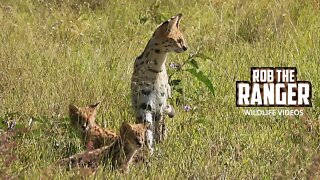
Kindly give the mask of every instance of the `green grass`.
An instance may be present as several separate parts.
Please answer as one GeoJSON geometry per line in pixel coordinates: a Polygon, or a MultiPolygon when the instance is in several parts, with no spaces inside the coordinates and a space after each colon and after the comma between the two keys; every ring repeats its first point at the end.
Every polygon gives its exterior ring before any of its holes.
{"type": "Polygon", "coordinates": [[[320,6],[318,1],[291,0],[287,1],[246,1],[237,0],[225,2],[221,0],[204,1],[141,1],[137,2],[125,0],[117,1],[90,0],[88,4],[81,0],[56,0],[49,3],[44,0],[1,0],[0,6],[0,132],[2,137],[6,128],[5,121],[17,122],[15,135],[12,135],[9,142],[0,141],[0,177],[15,176],[28,179],[33,178],[47,177],[59,179],[80,177],[85,172],[67,171],[63,168],[51,168],[54,162],[64,157],[84,150],[82,143],[70,127],[67,111],[68,104],[73,103],[81,106],[101,101],[101,105],[98,111],[98,121],[104,126],[117,129],[123,121],[134,122],[133,114],[130,106],[130,82],[134,60],[143,50],[157,25],[168,18],[180,12],[184,15],[180,26],[190,47],[187,53],[169,55],[168,63],[173,62],[181,63],[188,58],[188,53],[201,52],[214,60],[199,60],[200,69],[209,77],[215,89],[215,96],[202,84],[185,71],[178,72],[173,78],[182,80],[183,95],[175,92],[172,101],[177,112],[175,118],[167,121],[170,130],[168,139],[162,144],[157,145],[155,154],[151,159],[151,166],[133,166],[129,174],[123,175],[110,171],[99,170],[96,175],[89,178],[172,179],[211,179],[217,177],[231,179],[305,178],[319,172],[319,138],[320,132],[319,103],[310,108],[304,108],[305,117],[269,116],[245,116],[240,108],[235,107],[235,80],[250,80],[250,67],[259,66],[293,66],[298,68],[298,80],[307,80],[312,82],[313,100],[319,99],[320,65],[320,6]],[[183,105],[189,105],[197,108],[189,112],[184,112],[183,105]],[[31,129],[26,129],[31,117],[34,123],[31,129]]]}

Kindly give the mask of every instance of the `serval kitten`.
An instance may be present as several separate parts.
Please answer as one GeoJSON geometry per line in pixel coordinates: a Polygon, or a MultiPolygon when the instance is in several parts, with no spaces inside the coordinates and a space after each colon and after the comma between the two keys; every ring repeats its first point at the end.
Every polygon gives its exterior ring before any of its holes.
{"type": "Polygon", "coordinates": [[[147,124],[130,124],[125,122],[121,124],[120,133],[120,138],[119,138],[111,144],[109,146],[105,146],[97,149],[76,154],[67,158],[61,160],[57,164],[64,165],[68,165],[72,168],[78,167],[85,168],[90,168],[96,170],[101,163],[102,160],[102,164],[106,165],[107,162],[111,162],[111,167],[119,170],[122,172],[129,172],[129,166],[132,164],[133,158],[137,151],[143,147],[145,139],[145,132],[149,125],[147,124]]]}
{"type": "Polygon", "coordinates": [[[105,128],[103,128],[100,126],[95,122],[97,110],[99,103],[80,108],[74,105],[69,105],[69,114],[71,119],[71,123],[74,128],[81,134],[83,139],[86,143],[87,148],[92,149],[94,149],[102,147],[110,144],[118,139],[119,137],[115,132],[109,129],[105,128]]]}

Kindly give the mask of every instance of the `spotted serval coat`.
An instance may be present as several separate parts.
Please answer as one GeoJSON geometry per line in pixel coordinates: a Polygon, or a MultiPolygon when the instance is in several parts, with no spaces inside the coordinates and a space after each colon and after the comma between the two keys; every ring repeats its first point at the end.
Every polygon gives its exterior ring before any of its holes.
{"type": "Polygon", "coordinates": [[[171,89],[168,81],[168,77],[165,65],[167,57],[167,53],[172,52],[182,53],[188,49],[180,29],[179,31],[179,25],[182,15],[178,14],[164,22],[159,26],[158,26],[141,55],[135,59],[134,70],[131,83],[132,104],[134,111],[137,123],[149,122],[151,125],[146,134],[146,142],[152,154],[153,151],[153,142],[160,142],[164,140],[166,136],[166,127],[164,121],[164,115],[166,114],[170,117],[174,117],[174,110],[171,105],[167,104],[167,100],[171,95],[171,89]]]}
{"type": "Polygon", "coordinates": [[[113,169],[117,169],[123,172],[128,172],[131,164],[132,164],[133,158],[137,151],[143,147],[145,140],[145,136],[146,128],[148,128],[149,124],[131,124],[123,122],[120,128],[120,135],[118,139],[109,145],[96,149],[76,154],[67,158],[58,161],[58,165],[68,165],[71,169],[76,167],[81,168],[89,168],[96,171],[100,164],[108,165],[105,163],[111,162],[111,166],[113,169]]]}
{"type": "Polygon", "coordinates": [[[97,104],[87,106],[85,107],[78,107],[74,105],[69,105],[69,113],[71,120],[71,124],[81,135],[83,139],[86,143],[87,148],[90,149],[94,149],[102,147],[110,144],[117,140],[120,136],[112,130],[105,128],[102,127],[97,124],[95,120],[96,120],[97,106],[98,108],[99,103],[95,103],[97,104]]]}

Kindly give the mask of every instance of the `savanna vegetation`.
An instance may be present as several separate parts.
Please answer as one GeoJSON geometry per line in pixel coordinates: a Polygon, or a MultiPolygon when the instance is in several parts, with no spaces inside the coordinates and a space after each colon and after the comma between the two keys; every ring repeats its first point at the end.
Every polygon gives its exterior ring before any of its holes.
{"type": "MultiPolygon", "coordinates": [[[[320,71],[320,4],[318,0],[234,0],[230,1],[214,0],[135,1],[123,0],[0,0],[0,178],[35,179],[39,178],[60,179],[85,177],[89,178],[168,179],[204,179],[225,178],[230,179],[315,178],[319,176],[320,166],[320,113],[319,109],[320,71]],[[180,27],[189,46],[189,51],[179,54],[173,53],[169,55],[167,65],[174,86],[173,97],[170,101],[176,109],[176,118],[167,120],[169,131],[168,139],[163,143],[156,146],[155,154],[150,158],[149,163],[133,166],[129,174],[124,174],[101,168],[93,175],[84,170],[67,171],[65,167],[52,166],[57,160],[85,150],[83,144],[69,124],[68,105],[72,103],[82,106],[101,101],[97,119],[102,126],[118,129],[123,121],[134,122],[130,97],[130,82],[134,60],[143,50],[154,30],[161,22],[180,12],[184,15],[180,27]],[[235,106],[235,81],[250,79],[250,67],[279,67],[280,66],[297,67],[299,80],[306,80],[312,82],[313,107],[303,108],[304,116],[244,116],[243,109],[235,106]],[[193,68],[202,72],[202,81],[188,70],[193,68]],[[180,69],[175,68],[186,61],[190,61],[180,69]],[[209,88],[207,79],[212,82],[213,92],[209,88]]],[[[290,109],[288,108],[268,108],[272,109],[290,109]]]]}

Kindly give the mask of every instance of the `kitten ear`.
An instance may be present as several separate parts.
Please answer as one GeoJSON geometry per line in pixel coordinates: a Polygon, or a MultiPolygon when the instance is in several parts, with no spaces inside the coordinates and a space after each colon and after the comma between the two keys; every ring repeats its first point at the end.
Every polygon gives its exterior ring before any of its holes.
{"type": "Polygon", "coordinates": [[[100,102],[95,103],[97,104],[89,105],[90,108],[95,109],[99,106],[100,102]]]}
{"type": "Polygon", "coordinates": [[[132,129],[130,124],[126,122],[123,122],[120,129],[120,135],[121,137],[125,137],[126,132],[131,129],[132,129]]]}
{"type": "Polygon", "coordinates": [[[150,128],[151,127],[151,123],[150,122],[146,122],[142,125],[144,125],[144,129],[146,129],[146,130],[150,128]]]}
{"type": "Polygon", "coordinates": [[[72,114],[77,114],[79,112],[79,108],[76,106],[72,104],[70,104],[69,107],[69,113],[72,114]]]}

